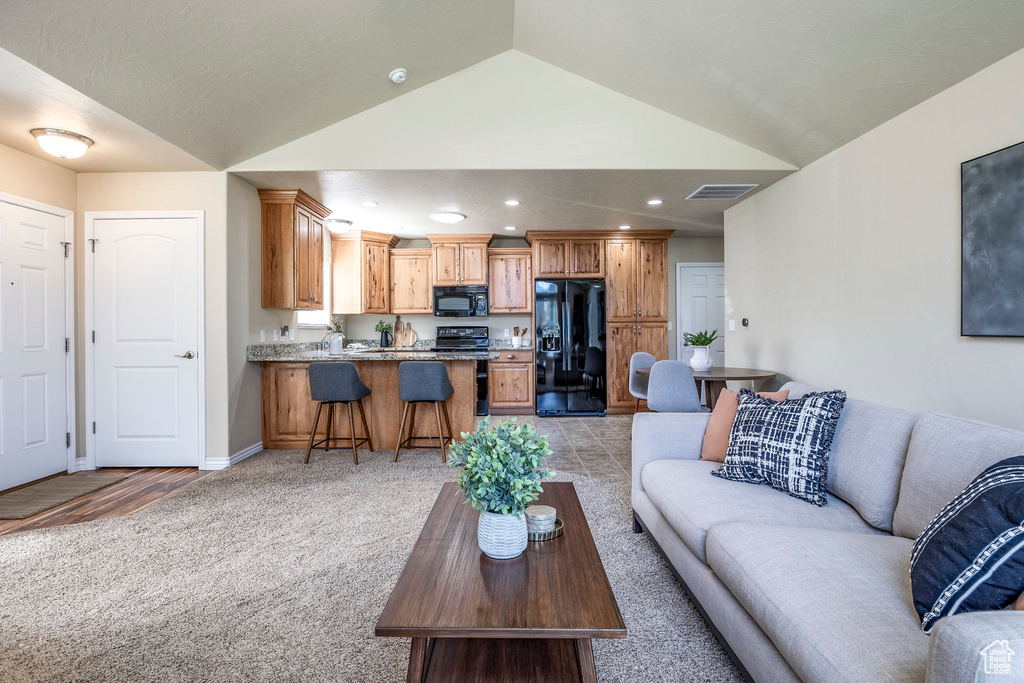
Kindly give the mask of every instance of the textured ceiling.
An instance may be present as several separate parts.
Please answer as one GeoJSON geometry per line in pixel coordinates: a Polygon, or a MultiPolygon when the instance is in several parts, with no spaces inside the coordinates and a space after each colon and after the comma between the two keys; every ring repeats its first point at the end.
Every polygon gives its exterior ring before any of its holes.
{"type": "Polygon", "coordinates": [[[130,0],[3,0],[0,46],[215,167],[225,168],[511,48],[513,29],[513,0],[434,0],[419,2],[382,2],[378,0],[164,0],[157,2],[130,0]],[[399,65],[408,68],[408,81],[399,87],[386,78],[399,65]]]}
{"type": "Polygon", "coordinates": [[[557,0],[516,0],[514,48],[720,133],[801,167],[1024,46],[1024,2],[1017,0],[741,0],[712,3],[701,0],[557,0]]]}
{"type": "Polygon", "coordinates": [[[705,183],[755,183],[761,186],[746,197],[788,175],[790,171],[734,170],[641,170],[559,170],[449,170],[429,171],[242,172],[235,174],[258,188],[303,189],[333,210],[332,217],[352,220],[357,228],[397,234],[404,238],[420,238],[429,233],[469,233],[492,232],[500,237],[522,237],[526,230],[615,229],[626,223],[634,229],[673,229],[677,236],[722,236],[723,211],[738,201],[685,201],[685,197],[705,183]],[[452,211],[465,214],[467,219],[453,226],[429,220],[429,214],[440,211],[452,211]],[[650,198],[664,199],[664,204],[653,208],[645,203],[650,198]],[[520,199],[519,207],[504,206],[505,199],[520,199]],[[373,209],[362,205],[367,201],[379,202],[373,209]],[[506,231],[504,226],[515,226],[517,231],[506,231]]]}
{"type": "Polygon", "coordinates": [[[0,48],[0,143],[77,172],[207,171],[212,170],[210,166],[166,141],[160,137],[101,105],[10,53],[0,48]],[[29,131],[38,127],[48,127],[74,131],[91,138],[96,142],[83,157],[76,159],[59,159],[44,152],[29,131]]]}
{"type": "Polygon", "coordinates": [[[1024,46],[1024,2],[1003,0],[746,0],[712,3],[690,0],[423,0],[419,2],[383,2],[379,0],[162,0],[3,0],[0,46],[100,104],[216,168],[226,168],[513,48],[791,163],[802,166],[1024,46]],[[386,74],[397,65],[410,69],[407,83],[392,85],[386,74]]]}

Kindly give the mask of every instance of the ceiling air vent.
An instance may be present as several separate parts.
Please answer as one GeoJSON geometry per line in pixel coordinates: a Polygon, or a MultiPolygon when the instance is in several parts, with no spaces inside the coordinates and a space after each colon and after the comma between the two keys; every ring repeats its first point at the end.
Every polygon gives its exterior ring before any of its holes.
{"type": "Polygon", "coordinates": [[[758,186],[757,184],[708,184],[701,187],[685,199],[690,200],[732,200],[740,197],[758,186]]]}

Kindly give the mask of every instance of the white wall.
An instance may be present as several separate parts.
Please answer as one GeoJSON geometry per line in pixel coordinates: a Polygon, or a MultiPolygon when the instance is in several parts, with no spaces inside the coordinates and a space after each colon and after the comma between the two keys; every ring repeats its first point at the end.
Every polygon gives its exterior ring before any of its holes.
{"type": "Polygon", "coordinates": [[[709,237],[707,238],[669,238],[668,243],[668,316],[673,328],[669,333],[669,359],[677,358],[676,338],[680,332],[677,325],[676,282],[676,263],[722,263],[724,259],[724,243],[722,238],[709,237]]]}
{"type": "Polygon", "coordinates": [[[960,285],[960,163],[1024,140],[1024,54],[1022,50],[895,118],[726,212],[725,243],[728,318],[750,318],[750,328],[740,328],[726,342],[729,365],[767,368],[814,386],[845,388],[851,396],[915,410],[936,410],[1024,429],[1020,396],[1024,393],[1024,339],[966,338],[959,335],[960,285]]]}

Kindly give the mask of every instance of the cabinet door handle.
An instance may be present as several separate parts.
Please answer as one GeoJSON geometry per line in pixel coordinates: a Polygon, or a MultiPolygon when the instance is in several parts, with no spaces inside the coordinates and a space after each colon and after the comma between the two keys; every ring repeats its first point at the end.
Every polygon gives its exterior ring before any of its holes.
{"type": "Polygon", "coordinates": [[[514,359],[514,354],[507,354],[507,358],[510,359],[514,359]]]}
{"type": "Polygon", "coordinates": [[[368,303],[366,299],[364,299],[363,302],[363,307],[365,310],[368,306],[368,303]]]}

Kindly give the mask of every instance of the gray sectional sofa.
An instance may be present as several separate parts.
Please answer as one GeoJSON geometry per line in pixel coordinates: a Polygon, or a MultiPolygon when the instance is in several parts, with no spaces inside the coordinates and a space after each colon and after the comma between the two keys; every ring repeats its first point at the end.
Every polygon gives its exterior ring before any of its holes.
{"type": "MultiPolygon", "coordinates": [[[[840,418],[829,461],[827,506],[819,508],[768,487],[722,480],[709,474],[720,465],[699,460],[708,414],[641,413],[633,418],[632,495],[635,531],[644,531],[657,545],[710,625],[749,679],[757,682],[960,683],[966,681],[1024,681],[1024,611],[1005,611],[955,615],[940,622],[929,636],[922,632],[910,592],[909,559],[914,540],[937,513],[986,467],[1007,457],[1024,454],[1024,433],[940,414],[917,414],[850,398],[840,418]],[[1002,640],[1015,652],[1012,675],[986,675],[983,648],[1002,640]]],[[[812,389],[791,382],[784,386],[794,399],[812,389]]]]}

